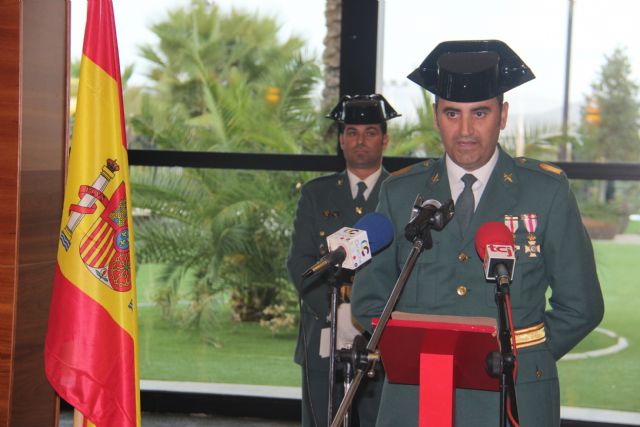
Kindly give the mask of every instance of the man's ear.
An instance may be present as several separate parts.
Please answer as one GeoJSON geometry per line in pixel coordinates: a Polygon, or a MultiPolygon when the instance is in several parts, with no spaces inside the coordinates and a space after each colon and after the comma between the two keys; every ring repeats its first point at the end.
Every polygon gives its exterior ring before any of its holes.
{"type": "Polygon", "coordinates": [[[340,133],[339,136],[339,144],[341,149],[344,150],[344,133],[340,133]]]}
{"type": "Polygon", "coordinates": [[[383,135],[382,142],[383,151],[386,150],[387,147],[389,142],[389,138],[388,133],[386,133],[383,135]]]}
{"type": "Polygon", "coordinates": [[[501,110],[500,127],[501,130],[504,130],[507,124],[508,113],[509,107],[509,103],[507,102],[503,102],[501,110]]]}
{"type": "Polygon", "coordinates": [[[436,129],[439,130],[439,125],[437,111],[437,107],[435,103],[432,104],[433,118],[433,122],[436,129]]]}

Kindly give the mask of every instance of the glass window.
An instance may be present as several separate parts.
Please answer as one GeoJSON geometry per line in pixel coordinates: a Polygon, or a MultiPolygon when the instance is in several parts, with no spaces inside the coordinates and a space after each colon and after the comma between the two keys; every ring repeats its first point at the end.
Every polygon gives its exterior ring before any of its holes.
{"type": "Polygon", "coordinates": [[[635,325],[640,321],[640,316],[633,302],[636,289],[638,268],[634,268],[640,254],[640,183],[624,181],[598,181],[576,180],[571,183],[578,200],[585,225],[592,239],[599,277],[605,301],[605,316],[599,327],[559,362],[558,366],[561,383],[562,404],[566,406],[585,407],[626,411],[640,412],[640,405],[634,391],[640,378],[640,373],[635,366],[638,355],[633,345],[640,337],[635,325]]]}
{"type": "MultiPolygon", "coordinates": [[[[325,143],[325,135],[330,124],[319,107],[322,84],[322,40],[325,33],[324,2],[248,1],[197,1],[175,0],[126,2],[115,0],[114,5],[124,87],[125,110],[130,148],[232,152],[306,153],[326,153],[334,151],[335,143],[325,143]]],[[[80,61],[87,2],[72,2],[72,61],[80,61]]]]}
{"type": "Polygon", "coordinates": [[[139,304],[139,339],[141,375],[142,379],[291,386],[299,386],[299,370],[293,359],[297,329],[298,307],[297,295],[288,278],[285,263],[300,184],[316,175],[304,173],[145,167],[133,166],[131,172],[133,194],[139,304]]]}
{"type": "MultiPolygon", "coordinates": [[[[506,94],[504,99],[510,103],[509,120],[504,136],[518,143],[519,154],[528,154],[524,147],[531,144],[550,147],[558,161],[558,147],[561,142],[569,1],[545,0],[534,2],[516,2],[505,0],[478,2],[463,0],[449,6],[428,2],[417,2],[409,0],[385,1],[383,92],[403,116],[402,120],[417,121],[416,106],[423,104],[421,89],[406,78],[438,43],[448,40],[481,39],[500,39],[510,45],[536,74],[536,79],[506,94]]],[[[633,28],[640,13],[640,4],[623,0],[614,0],[605,7],[590,1],[574,0],[570,84],[568,159],[580,161],[640,162],[638,84],[640,73],[640,39],[628,36],[627,28],[633,28]]]]}

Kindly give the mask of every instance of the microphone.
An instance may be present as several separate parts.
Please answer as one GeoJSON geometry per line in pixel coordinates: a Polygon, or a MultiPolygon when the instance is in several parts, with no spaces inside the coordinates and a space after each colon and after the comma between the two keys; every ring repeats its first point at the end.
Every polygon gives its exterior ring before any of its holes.
{"type": "MultiPolygon", "coordinates": [[[[409,222],[405,227],[405,236],[411,243],[418,237],[425,238],[428,234],[428,230],[433,229],[439,231],[450,221],[454,214],[454,204],[452,198],[442,203],[433,199],[424,200],[421,195],[418,195],[414,203],[409,222]]],[[[429,238],[429,243],[424,247],[431,248],[432,242],[429,238]]]]}
{"type": "Polygon", "coordinates": [[[309,277],[326,269],[331,266],[342,264],[345,269],[354,270],[369,260],[371,256],[387,246],[393,239],[394,233],[392,224],[386,216],[376,212],[372,212],[363,216],[352,228],[344,227],[327,237],[329,253],[309,268],[302,275],[303,279],[309,277]]]}
{"type": "Polygon", "coordinates": [[[514,240],[511,231],[501,222],[494,221],[485,223],[480,226],[476,233],[475,240],[475,246],[478,253],[484,264],[485,276],[487,280],[496,280],[499,285],[508,285],[513,278],[513,274],[515,265],[514,240]]]}

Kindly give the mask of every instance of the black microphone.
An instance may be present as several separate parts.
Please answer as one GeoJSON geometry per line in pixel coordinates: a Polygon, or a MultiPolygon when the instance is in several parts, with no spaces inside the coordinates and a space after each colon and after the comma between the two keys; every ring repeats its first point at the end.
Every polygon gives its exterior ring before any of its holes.
{"type": "MultiPolygon", "coordinates": [[[[443,203],[433,199],[424,200],[421,195],[418,195],[415,200],[410,219],[408,223],[405,227],[405,237],[412,243],[416,238],[425,236],[427,231],[431,229],[439,231],[443,229],[446,224],[450,221],[454,214],[454,204],[452,198],[443,203]]],[[[425,246],[430,249],[431,243],[425,246]]]]}
{"type": "Polygon", "coordinates": [[[328,267],[338,265],[343,263],[346,258],[347,253],[346,252],[345,247],[341,246],[334,250],[331,251],[310,267],[302,274],[302,277],[305,278],[309,277],[328,268],[328,267]]]}
{"type": "Polygon", "coordinates": [[[301,277],[306,278],[325,270],[331,266],[336,266],[344,263],[343,268],[351,270],[355,270],[366,262],[376,253],[391,243],[394,234],[391,222],[383,215],[375,211],[362,217],[352,228],[344,227],[327,237],[328,248],[330,252],[323,257],[303,273],[301,277]]]}

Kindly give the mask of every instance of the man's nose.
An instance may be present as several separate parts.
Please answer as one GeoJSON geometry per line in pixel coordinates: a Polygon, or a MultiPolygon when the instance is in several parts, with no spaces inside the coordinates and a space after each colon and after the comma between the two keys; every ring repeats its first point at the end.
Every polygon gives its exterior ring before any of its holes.
{"type": "Polygon", "coordinates": [[[469,115],[463,115],[462,118],[461,122],[461,126],[460,133],[461,131],[461,136],[471,136],[473,133],[473,126],[472,117],[469,115]]]}

